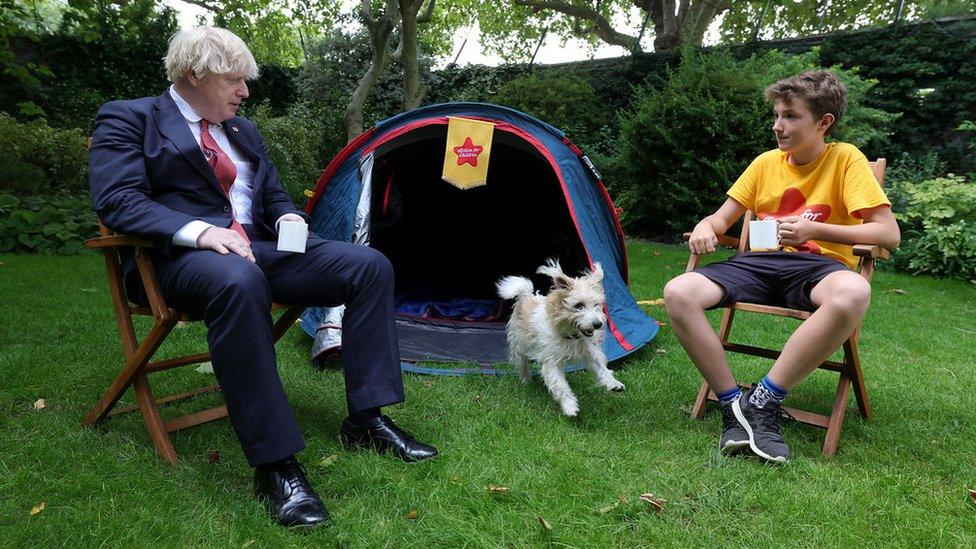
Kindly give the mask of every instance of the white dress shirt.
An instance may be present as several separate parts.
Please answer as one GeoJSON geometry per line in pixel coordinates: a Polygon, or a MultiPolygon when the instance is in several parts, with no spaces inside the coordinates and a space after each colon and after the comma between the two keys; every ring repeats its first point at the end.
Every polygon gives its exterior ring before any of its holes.
{"type": "MultiPolygon", "coordinates": [[[[208,129],[216,142],[235,164],[237,171],[237,175],[230,191],[230,201],[234,218],[242,225],[252,223],[251,212],[253,189],[254,167],[235,145],[229,142],[222,123],[210,123],[208,129]]],[[[179,95],[174,86],[170,86],[169,92],[187,123],[199,147],[201,141],[201,115],[179,95]]],[[[193,220],[174,233],[173,244],[196,248],[199,236],[212,225],[201,220],[193,220]]]]}

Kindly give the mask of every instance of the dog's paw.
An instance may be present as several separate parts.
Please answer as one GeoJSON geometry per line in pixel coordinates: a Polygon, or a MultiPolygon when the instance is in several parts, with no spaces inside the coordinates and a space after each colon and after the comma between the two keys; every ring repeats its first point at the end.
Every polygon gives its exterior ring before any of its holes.
{"type": "Polygon", "coordinates": [[[570,417],[574,417],[578,414],[579,410],[578,404],[575,402],[565,402],[561,404],[562,411],[565,415],[570,417]]]}
{"type": "Polygon", "coordinates": [[[617,392],[621,392],[625,390],[625,385],[621,382],[617,380],[614,380],[609,383],[607,387],[610,391],[617,392]]]}

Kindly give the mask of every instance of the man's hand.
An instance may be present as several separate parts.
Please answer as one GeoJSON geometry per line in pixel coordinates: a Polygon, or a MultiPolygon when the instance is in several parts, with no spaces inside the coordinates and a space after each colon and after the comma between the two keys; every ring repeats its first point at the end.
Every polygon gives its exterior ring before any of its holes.
{"type": "Polygon", "coordinates": [[[701,221],[694,229],[689,239],[688,243],[691,253],[698,255],[715,251],[718,240],[710,223],[706,221],[701,221]]]}
{"type": "Polygon", "coordinates": [[[781,245],[788,246],[797,246],[814,239],[817,226],[817,222],[795,215],[779,218],[778,233],[781,245]]]}
{"type": "Polygon", "coordinates": [[[298,215],[291,213],[282,215],[278,220],[277,223],[285,221],[306,223],[305,219],[298,215]]]}
{"type": "Polygon", "coordinates": [[[235,230],[212,226],[203,231],[197,239],[197,248],[213,250],[223,255],[234,253],[252,262],[256,261],[250,246],[235,230]]]}

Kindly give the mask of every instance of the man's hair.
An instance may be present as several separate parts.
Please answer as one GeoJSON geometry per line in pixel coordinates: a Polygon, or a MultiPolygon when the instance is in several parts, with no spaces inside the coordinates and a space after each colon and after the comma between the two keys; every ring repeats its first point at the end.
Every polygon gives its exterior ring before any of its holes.
{"type": "Polygon", "coordinates": [[[168,80],[175,83],[185,78],[191,71],[197,78],[203,78],[210,74],[242,73],[250,80],[258,77],[258,68],[253,56],[243,41],[229,30],[207,26],[201,26],[176,33],[170,40],[167,54],[164,59],[168,80]]]}
{"type": "Polygon", "coordinates": [[[774,83],[768,86],[763,94],[767,101],[773,102],[777,101],[792,102],[798,99],[802,99],[818,121],[827,113],[832,113],[835,119],[833,123],[826,131],[828,135],[837,127],[846,109],[846,86],[830,71],[819,70],[805,72],[774,83]]]}

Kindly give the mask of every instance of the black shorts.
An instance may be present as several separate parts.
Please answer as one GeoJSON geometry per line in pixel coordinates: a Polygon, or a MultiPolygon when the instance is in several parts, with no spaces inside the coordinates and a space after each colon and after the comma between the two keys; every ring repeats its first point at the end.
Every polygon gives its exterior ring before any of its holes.
{"type": "Polygon", "coordinates": [[[721,301],[712,308],[724,307],[737,302],[746,302],[812,311],[817,308],[810,299],[811,289],[826,276],[837,271],[850,271],[849,267],[838,261],[821,255],[802,252],[743,252],[727,260],[697,268],[693,271],[706,277],[723,288],[725,293],[721,301]]]}

